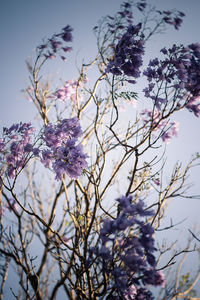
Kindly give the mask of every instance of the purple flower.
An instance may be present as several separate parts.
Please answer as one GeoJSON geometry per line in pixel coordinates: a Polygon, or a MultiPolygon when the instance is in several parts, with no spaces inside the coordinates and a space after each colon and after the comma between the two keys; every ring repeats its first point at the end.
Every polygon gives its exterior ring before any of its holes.
{"type": "Polygon", "coordinates": [[[116,218],[117,219],[107,219],[103,221],[103,225],[100,231],[100,241],[99,248],[91,249],[91,253],[100,259],[97,263],[102,262],[104,271],[106,272],[109,279],[113,281],[113,285],[116,289],[116,294],[112,296],[123,295],[124,299],[153,299],[152,295],[148,290],[143,288],[143,284],[147,282],[155,286],[163,284],[164,280],[163,274],[161,274],[155,269],[156,265],[156,260],[154,254],[156,250],[153,237],[154,231],[153,227],[147,222],[142,220],[146,216],[150,216],[154,212],[146,210],[144,204],[141,200],[137,202],[133,198],[132,196],[123,196],[117,199],[120,207],[120,212],[116,218]],[[152,273],[153,279],[149,278],[152,273]]]}
{"type": "Polygon", "coordinates": [[[62,50],[66,53],[70,52],[71,50],[72,52],[72,47],[62,47],[62,50]]]}
{"type": "Polygon", "coordinates": [[[170,11],[162,11],[164,12],[160,12],[163,16],[163,20],[164,22],[174,26],[174,27],[177,31],[180,27],[183,21],[182,18],[186,15],[182,12],[178,11],[174,12],[170,11]]]}
{"type": "Polygon", "coordinates": [[[70,100],[70,99],[75,103],[76,103],[78,99],[79,102],[82,101],[82,97],[80,93],[78,92],[77,94],[78,88],[83,88],[83,82],[81,82],[74,80],[69,80],[64,86],[56,91],[55,96],[61,101],[66,102],[70,100]]]}
{"type": "Polygon", "coordinates": [[[139,288],[137,291],[137,296],[136,294],[135,300],[153,300],[154,298],[151,292],[148,290],[144,288],[139,288]]]}
{"type": "Polygon", "coordinates": [[[156,179],[154,179],[153,182],[158,186],[160,186],[160,179],[158,178],[156,179]]]}
{"type": "Polygon", "coordinates": [[[33,145],[29,143],[25,145],[24,150],[24,151],[29,153],[33,151],[33,145]]]}
{"type": "Polygon", "coordinates": [[[162,287],[165,283],[164,274],[161,272],[157,271],[154,269],[144,270],[144,275],[143,280],[144,284],[150,284],[155,286],[159,286],[162,285],[162,287]]]}
{"type": "Polygon", "coordinates": [[[36,156],[36,151],[39,156],[39,149],[35,147],[33,152],[33,134],[35,130],[30,123],[22,123],[22,122],[18,124],[14,124],[9,128],[3,128],[3,139],[0,140],[0,160],[2,164],[7,166],[5,173],[8,177],[13,178],[17,175],[26,164],[31,157],[36,156]]]}
{"type": "Polygon", "coordinates": [[[60,147],[57,151],[57,157],[53,163],[53,168],[56,174],[56,178],[57,180],[61,180],[64,173],[68,174],[71,178],[76,178],[80,176],[85,168],[87,167],[87,163],[86,161],[87,155],[83,153],[82,145],[78,144],[80,145],[75,146],[74,140],[72,145],[70,145],[72,141],[73,140],[70,140],[66,143],[66,147],[60,147]]]}
{"type": "Polygon", "coordinates": [[[170,128],[165,131],[162,135],[161,137],[164,142],[169,143],[169,142],[173,136],[177,136],[178,131],[179,127],[179,123],[177,122],[171,122],[170,124],[170,128]]]}
{"type": "Polygon", "coordinates": [[[195,116],[199,117],[200,115],[200,95],[195,97],[190,98],[190,99],[187,103],[185,107],[190,111],[193,112],[195,116]]]}
{"type": "Polygon", "coordinates": [[[46,149],[42,151],[42,156],[41,161],[44,165],[44,166],[48,168],[53,161],[53,156],[51,151],[47,149],[46,149]]]}
{"type": "Polygon", "coordinates": [[[44,134],[43,138],[46,143],[47,146],[52,149],[53,153],[57,152],[57,148],[63,145],[65,145],[68,140],[73,138],[77,139],[81,134],[82,133],[80,125],[77,118],[75,116],[74,118],[68,119],[63,119],[59,124],[54,126],[50,122],[44,129],[44,134]]]}
{"type": "Polygon", "coordinates": [[[141,29],[141,25],[140,22],[137,26],[130,25],[128,28],[126,32],[122,37],[118,43],[115,48],[115,54],[113,59],[109,61],[109,62],[105,71],[107,73],[111,73],[114,75],[125,75],[129,77],[131,76],[135,78],[137,78],[141,75],[139,70],[142,64],[142,57],[144,53],[144,40],[139,37],[140,29],[141,29]]]}
{"type": "Polygon", "coordinates": [[[66,56],[65,58],[62,54],[60,57],[63,61],[66,61],[66,56]]]}
{"type": "Polygon", "coordinates": [[[62,29],[63,31],[63,33],[61,35],[62,39],[66,42],[72,42],[72,33],[71,33],[73,30],[70,25],[68,25],[62,29]]]}
{"type": "Polygon", "coordinates": [[[153,133],[158,133],[157,137],[155,134],[155,138],[158,138],[159,134],[163,142],[169,143],[172,138],[177,136],[178,131],[179,127],[179,123],[175,121],[170,122],[166,119],[163,120],[162,118],[162,114],[157,110],[156,110],[153,112],[150,110],[145,109],[141,114],[143,122],[148,124],[148,123],[152,125],[152,127],[151,129],[153,133]]]}
{"type": "MultiPolygon", "coordinates": [[[[193,43],[187,47],[174,45],[168,50],[164,48],[160,51],[165,55],[165,59],[159,61],[156,59],[150,61],[148,68],[144,71],[144,75],[148,77],[149,85],[144,90],[145,96],[152,99],[155,103],[158,110],[162,110],[166,104],[166,100],[157,95],[154,90],[155,84],[161,83],[165,83],[164,88],[159,90],[163,96],[164,91],[163,89],[171,89],[174,88],[174,94],[176,97],[176,101],[177,109],[184,107],[195,114],[198,117],[200,114],[200,108],[199,104],[200,90],[200,43],[193,43]]],[[[163,140],[167,141],[170,137],[170,133],[163,135],[163,140]]]]}
{"type": "Polygon", "coordinates": [[[50,39],[49,41],[53,50],[54,53],[58,51],[57,50],[61,47],[62,43],[61,42],[56,40],[57,39],[50,39]]]}
{"type": "Polygon", "coordinates": [[[83,153],[83,149],[81,144],[76,145],[78,138],[81,134],[81,128],[77,118],[73,118],[69,119],[63,119],[58,125],[53,125],[50,123],[45,127],[44,131],[43,140],[45,141],[47,148],[43,150],[41,162],[43,163],[45,167],[50,167],[50,164],[56,174],[56,179],[61,180],[63,175],[66,174],[72,178],[76,178],[82,174],[83,170],[88,166],[86,161],[87,155],[83,153]]]}
{"type": "MultiPolygon", "coordinates": [[[[40,56],[44,56],[47,59],[51,59],[55,58],[57,53],[58,53],[62,50],[66,53],[70,51],[71,51],[72,48],[68,46],[62,45],[65,43],[72,42],[73,38],[72,37],[72,31],[73,29],[68,25],[62,29],[61,33],[55,34],[45,43],[42,43],[44,44],[38,46],[37,49],[39,50],[39,54],[40,56]]],[[[62,55],[59,56],[64,60],[66,60],[66,57],[62,55]]]]}
{"type": "Polygon", "coordinates": [[[104,246],[102,246],[99,252],[99,253],[103,259],[108,259],[112,256],[110,256],[110,252],[109,249],[104,246]]]}
{"type": "Polygon", "coordinates": [[[136,4],[138,9],[141,11],[143,11],[147,5],[148,4],[142,1],[140,2],[139,2],[136,4]]]}
{"type": "Polygon", "coordinates": [[[137,295],[137,287],[136,289],[135,285],[131,285],[124,293],[123,295],[125,300],[129,300],[133,299],[134,300],[136,295],[137,295]]]}

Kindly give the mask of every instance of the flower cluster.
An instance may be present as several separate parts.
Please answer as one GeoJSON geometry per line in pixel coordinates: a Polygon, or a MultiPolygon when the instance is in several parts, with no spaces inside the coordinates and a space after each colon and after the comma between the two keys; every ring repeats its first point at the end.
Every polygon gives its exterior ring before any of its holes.
{"type": "Polygon", "coordinates": [[[81,135],[81,128],[77,118],[72,118],[70,119],[63,119],[58,125],[53,125],[50,123],[45,127],[44,131],[43,140],[45,141],[47,148],[42,151],[42,158],[41,160],[45,167],[49,167],[51,165],[56,174],[56,179],[61,180],[63,175],[66,174],[72,178],[76,178],[82,174],[83,169],[87,167],[87,163],[86,161],[87,155],[83,153],[83,150],[81,144],[76,145],[78,137],[81,135]]]}
{"type": "Polygon", "coordinates": [[[77,89],[83,87],[83,82],[82,82],[75,80],[69,80],[64,86],[56,91],[55,95],[59,100],[63,102],[67,102],[70,98],[75,104],[77,100],[77,96],[79,101],[82,101],[82,95],[79,93],[77,93],[77,89]]]}
{"type": "Polygon", "coordinates": [[[148,68],[144,71],[144,75],[146,75],[149,82],[148,87],[144,89],[145,95],[147,97],[149,97],[154,100],[156,105],[159,110],[163,104],[165,105],[168,99],[162,98],[154,92],[154,87],[159,84],[160,88],[160,92],[164,94],[163,92],[170,88],[174,90],[174,95],[178,101],[177,108],[186,107],[190,111],[194,113],[196,117],[200,116],[200,43],[196,43],[185,47],[182,45],[179,46],[173,45],[173,47],[167,50],[166,48],[161,49],[161,52],[167,57],[163,60],[154,59],[150,61],[148,68]]]}
{"type": "Polygon", "coordinates": [[[111,73],[115,75],[125,75],[130,77],[138,78],[140,75],[139,67],[140,68],[142,64],[142,57],[144,53],[144,40],[140,37],[141,23],[140,23],[135,26],[130,25],[127,30],[121,38],[115,48],[115,53],[113,58],[109,62],[106,68],[105,73],[111,73]]]}
{"type": "Polygon", "coordinates": [[[71,25],[68,25],[62,29],[61,33],[57,34],[54,34],[47,42],[40,45],[36,48],[39,50],[40,55],[45,55],[43,56],[47,59],[52,58],[50,59],[55,58],[56,54],[61,51],[62,51],[63,54],[60,55],[61,59],[65,61],[66,59],[65,55],[64,54],[69,52],[73,49],[72,48],[63,44],[63,43],[67,43],[72,42],[72,33],[71,33],[73,29],[69,26],[71,25]]]}
{"type": "Polygon", "coordinates": [[[36,157],[40,157],[42,163],[47,167],[51,165],[56,174],[56,179],[60,180],[63,174],[67,174],[72,178],[76,178],[81,175],[83,170],[87,165],[86,161],[87,155],[84,154],[81,144],[77,144],[78,137],[81,135],[81,128],[77,118],[63,119],[59,124],[54,126],[50,123],[44,127],[44,134],[42,138],[46,145],[41,151],[41,142],[37,148],[35,143],[33,141],[33,134],[35,130],[30,123],[23,123],[15,124],[8,128],[3,128],[3,138],[0,139],[0,171],[2,175],[4,174],[11,178],[15,178],[26,165],[31,158],[36,157]]]}
{"type": "MultiPolygon", "coordinates": [[[[120,35],[121,37],[121,31],[125,29],[127,27],[127,23],[129,25],[133,23],[133,15],[131,11],[131,8],[132,4],[128,2],[124,2],[121,6],[121,9],[114,17],[109,15],[106,18],[106,26],[108,27],[108,31],[111,36],[114,34],[118,39],[120,35]]],[[[100,28],[99,26],[95,26],[94,29],[94,31],[100,30],[100,28]]]]}
{"type": "Polygon", "coordinates": [[[3,128],[3,137],[0,141],[0,154],[1,172],[4,172],[8,177],[13,178],[19,173],[26,164],[31,157],[39,155],[39,149],[35,147],[33,141],[32,142],[33,137],[34,129],[30,123],[20,123],[12,125],[10,128],[3,128]]]}
{"type": "Polygon", "coordinates": [[[171,11],[167,10],[169,11],[158,11],[158,13],[160,13],[163,17],[163,21],[168,24],[173,25],[176,30],[178,30],[180,27],[183,21],[182,19],[185,15],[184,13],[180,11],[176,11],[176,12],[171,11]]]}
{"type": "MultiPolygon", "coordinates": [[[[123,296],[127,299],[153,299],[152,294],[144,287],[148,284],[156,286],[164,284],[164,279],[162,274],[156,270],[156,260],[154,254],[155,249],[153,236],[154,232],[154,228],[147,222],[141,220],[144,218],[153,215],[153,212],[145,209],[143,200],[133,204],[133,198],[130,196],[124,196],[116,200],[119,204],[120,212],[116,219],[112,220],[107,219],[103,222],[103,226],[100,232],[100,236],[101,246],[97,249],[93,249],[96,255],[100,257],[103,261],[103,266],[105,271],[115,282],[114,286],[116,289],[118,295],[123,296]]],[[[112,299],[122,299],[117,297],[112,299]]]]}
{"type": "MultiPolygon", "coordinates": [[[[148,290],[144,288],[140,288],[136,289],[135,285],[132,285],[125,293],[124,291],[123,297],[124,295],[124,299],[129,300],[153,300],[154,298],[151,292],[148,290]]],[[[118,297],[117,299],[119,299],[118,297]]]]}
{"type": "Polygon", "coordinates": [[[136,8],[137,6],[138,10],[142,12],[143,10],[144,12],[144,8],[145,9],[147,5],[146,0],[141,0],[143,1],[140,1],[136,3],[136,8]]]}
{"type": "Polygon", "coordinates": [[[148,123],[152,124],[151,125],[151,129],[154,133],[157,132],[158,132],[163,142],[169,143],[172,137],[176,137],[178,133],[179,125],[179,123],[175,121],[168,122],[170,121],[167,119],[162,119],[162,114],[157,110],[153,111],[148,109],[145,109],[145,110],[141,112],[141,115],[145,124],[148,123]]]}
{"type": "MultiPolygon", "coordinates": [[[[132,23],[133,15],[131,11],[130,12],[131,4],[127,2],[126,2],[124,3],[123,3],[121,7],[121,11],[118,12],[118,14],[122,20],[123,19],[125,18],[127,21],[127,22],[131,24],[132,23]]],[[[121,27],[122,30],[125,27],[121,27]]],[[[120,26],[119,24],[118,26],[120,26]]]]}
{"type": "MultiPolygon", "coordinates": [[[[146,0],[142,0],[140,1],[139,1],[134,4],[134,2],[123,2],[120,8],[120,9],[114,17],[109,15],[106,18],[106,25],[108,28],[108,33],[112,35],[111,36],[114,34],[116,38],[117,38],[121,37],[121,33],[126,27],[127,29],[127,25],[133,24],[133,14],[131,10],[132,6],[134,6],[141,12],[144,10],[147,4],[146,5],[146,0]]],[[[99,26],[95,26],[94,29],[95,31],[100,30],[101,30],[99,26]]]]}

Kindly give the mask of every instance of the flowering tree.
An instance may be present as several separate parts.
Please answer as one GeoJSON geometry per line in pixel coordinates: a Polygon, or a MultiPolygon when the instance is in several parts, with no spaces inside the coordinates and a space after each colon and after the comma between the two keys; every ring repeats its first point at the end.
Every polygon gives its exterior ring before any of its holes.
{"type": "MultiPolygon", "coordinates": [[[[26,62],[30,73],[30,85],[25,91],[28,98],[35,107],[40,117],[39,126],[35,127],[30,123],[20,123],[4,129],[0,143],[0,183],[1,199],[0,203],[1,217],[0,227],[1,241],[1,300],[9,269],[14,268],[19,284],[18,291],[11,289],[10,295],[16,299],[88,299],[176,299],[180,298],[193,299],[195,295],[194,285],[198,281],[200,271],[191,278],[188,274],[181,276],[181,267],[184,257],[177,268],[176,277],[173,283],[167,280],[167,272],[177,256],[198,249],[193,247],[190,240],[187,247],[179,251],[175,251],[165,263],[159,263],[161,256],[170,250],[172,246],[161,247],[155,243],[157,231],[162,230],[162,221],[169,198],[177,197],[188,197],[187,177],[191,168],[198,163],[199,155],[193,156],[184,170],[177,162],[169,182],[164,182],[163,175],[165,168],[163,161],[166,144],[177,135],[178,124],[173,117],[185,109],[196,116],[200,117],[200,44],[174,45],[170,48],[162,48],[158,57],[151,59],[147,67],[142,63],[146,45],[152,36],[164,31],[168,25],[178,30],[185,14],[178,11],[156,11],[143,0],[138,2],[131,1],[123,3],[117,15],[104,17],[94,29],[97,40],[98,54],[89,62],[81,65],[77,79],[70,79],[54,90],[44,76],[42,67],[54,58],[66,60],[68,52],[72,50],[72,28],[68,25],[38,46],[34,64],[26,62]],[[96,68],[96,79],[90,81],[87,75],[92,67],[96,68]],[[143,91],[139,92],[137,85],[142,78],[145,85],[143,91]],[[152,286],[161,288],[158,298],[151,290],[152,286]],[[123,120],[122,109],[131,110],[131,116],[127,111],[127,120],[123,120]],[[138,22],[132,11],[138,11],[142,20],[138,22]],[[145,108],[140,105],[140,98],[145,98],[145,108]]],[[[198,237],[192,232],[192,237],[198,241],[198,237]]]]}

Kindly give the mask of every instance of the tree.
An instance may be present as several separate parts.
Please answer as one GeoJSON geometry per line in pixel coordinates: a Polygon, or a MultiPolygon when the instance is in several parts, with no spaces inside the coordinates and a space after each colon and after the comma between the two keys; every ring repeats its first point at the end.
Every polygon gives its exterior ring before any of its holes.
{"type": "MultiPolygon", "coordinates": [[[[35,107],[40,118],[37,130],[31,123],[20,123],[4,129],[0,142],[1,164],[1,299],[9,267],[14,267],[19,283],[19,291],[11,290],[13,297],[17,299],[54,299],[58,298],[81,299],[155,299],[150,286],[162,287],[158,299],[195,299],[196,293],[194,287],[199,278],[200,274],[182,274],[180,269],[185,258],[184,255],[177,268],[175,284],[168,279],[167,272],[174,263],[174,258],[190,252],[198,251],[198,244],[194,248],[191,238],[185,249],[175,251],[166,262],[159,263],[163,255],[173,248],[173,244],[165,247],[155,243],[156,235],[159,230],[167,230],[176,224],[163,228],[162,222],[169,199],[176,197],[190,197],[188,191],[187,178],[192,167],[198,165],[199,155],[195,154],[184,169],[177,162],[169,182],[164,181],[165,167],[165,152],[166,144],[177,135],[178,125],[173,116],[186,110],[198,117],[200,113],[199,97],[200,93],[200,44],[174,45],[170,48],[161,48],[161,56],[151,60],[146,68],[143,64],[146,45],[153,35],[164,32],[168,25],[178,30],[185,14],[179,11],[156,11],[143,0],[138,2],[131,1],[123,3],[117,15],[104,17],[94,29],[97,40],[98,54],[89,62],[81,65],[77,79],[68,81],[54,90],[44,75],[43,69],[46,64],[59,57],[64,61],[71,50],[72,28],[68,25],[38,46],[34,63],[27,61],[27,66],[30,73],[30,84],[25,91],[26,95],[35,107]],[[122,105],[131,111],[130,120],[123,120],[122,105]],[[97,78],[89,81],[88,74],[94,66],[97,78]],[[142,79],[145,87],[140,93],[137,88],[137,82],[142,79]],[[140,22],[133,18],[132,10],[140,12],[140,22]],[[140,107],[140,100],[145,97],[146,108],[140,107]],[[138,110],[130,110],[138,103],[138,110]]],[[[192,236],[198,243],[198,237],[192,231],[192,236]]]]}

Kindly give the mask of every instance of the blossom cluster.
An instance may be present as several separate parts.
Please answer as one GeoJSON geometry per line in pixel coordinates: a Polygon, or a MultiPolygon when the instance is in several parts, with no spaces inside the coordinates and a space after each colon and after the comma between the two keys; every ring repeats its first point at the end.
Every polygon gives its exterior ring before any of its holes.
{"type": "Polygon", "coordinates": [[[158,132],[163,142],[169,143],[172,137],[176,137],[178,133],[179,127],[179,123],[175,121],[171,121],[171,123],[168,119],[164,119],[163,120],[162,115],[159,110],[156,109],[154,112],[152,110],[146,109],[145,110],[141,112],[142,119],[145,124],[150,123],[152,127],[152,131],[155,133],[156,132],[158,132]]]}
{"type": "Polygon", "coordinates": [[[163,105],[165,106],[168,100],[168,99],[159,96],[154,90],[155,86],[157,88],[158,84],[160,84],[160,92],[164,94],[167,88],[173,89],[177,100],[178,99],[177,108],[185,107],[192,112],[198,117],[200,116],[200,43],[196,43],[188,46],[188,47],[173,45],[173,47],[169,49],[164,48],[160,51],[167,57],[163,60],[158,60],[158,58],[151,60],[148,67],[144,72],[144,75],[147,76],[149,83],[148,87],[144,89],[145,96],[150,98],[155,101],[156,106],[159,110],[163,105]]]}
{"type": "Polygon", "coordinates": [[[66,174],[72,178],[76,178],[82,174],[83,169],[87,167],[87,163],[86,161],[87,155],[83,153],[82,145],[77,143],[78,138],[81,134],[81,128],[79,122],[77,118],[72,118],[70,119],[63,119],[59,124],[55,125],[49,123],[44,129],[44,134],[42,138],[45,142],[47,147],[42,152],[42,162],[45,166],[49,168],[51,164],[53,169],[56,174],[56,179],[61,180],[63,175],[66,174]]]}
{"type": "Polygon", "coordinates": [[[59,100],[63,102],[67,102],[70,98],[75,104],[77,100],[77,97],[79,101],[82,101],[82,95],[76,91],[78,90],[76,89],[83,87],[83,82],[76,80],[69,80],[65,85],[56,91],[55,95],[59,100]]]}
{"type": "MultiPolygon", "coordinates": [[[[131,8],[134,3],[127,2],[123,2],[121,6],[121,10],[117,13],[117,17],[107,16],[108,21],[107,26],[108,24],[108,29],[109,33],[114,34],[116,34],[117,30],[122,30],[126,28],[128,23],[129,25],[133,24],[133,14],[131,10],[131,8]]],[[[136,6],[138,10],[142,12],[145,8],[147,4],[146,5],[146,0],[141,0],[143,1],[138,1],[135,5],[136,6]]]]}
{"type": "MultiPolygon", "coordinates": [[[[127,2],[125,2],[121,5],[121,9],[119,12],[118,11],[116,16],[112,16],[108,15],[106,18],[106,27],[108,28],[108,32],[112,37],[113,33],[118,39],[120,36],[121,30],[123,30],[127,27],[127,23],[129,25],[133,23],[133,15],[131,11],[131,3],[127,2]]],[[[100,32],[101,30],[102,29],[98,26],[96,26],[92,29],[95,31],[99,30],[100,32]]]]}
{"type": "Polygon", "coordinates": [[[130,77],[137,78],[141,75],[139,70],[142,64],[142,57],[144,53],[144,40],[140,37],[141,23],[134,25],[130,25],[127,30],[123,35],[116,46],[114,51],[115,53],[113,58],[109,60],[105,72],[107,73],[111,73],[114,75],[125,75],[130,77]]]}
{"type": "MultiPolygon", "coordinates": [[[[134,5],[142,12],[146,8],[147,4],[145,0],[136,3],[124,2],[121,7],[123,9],[117,13],[121,19],[115,18],[110,16],[106,17],[109,19],[107,24],[108,28],[108,32],[115,35],[119,41],[117,45],[111,45],[114,50],[114,55],[110,58],[105,71],[107,73],[111,73],[114,75],[122,75],[131,76],[137,79],[140,75],[139,67],[140,68],[142,64],[142,57],[144,53],[144,35],[142,32],[142,24],[133,25],[133,15],[131,11],[131,6],[134,5]],[[123,30],[128,27],[125,33],[121,36],[118,32],[120,30],[125,31],[123,30]]],[[[161,15],[160,20],[157,24],[166,23],[172,25],[178,30],[182,23],[182,18],[186,15],[182,12],[178,11],[155,11],[161,15]]],[[[134,80],[129,80],[129,82],[134,83],[134,80]]]]}
{"type": "Polygon", "coordinates": [[[47,59],[51,59],[55,58],[57,53],[60,52],[61,52],[60,58],[65,61],[66,59],[65,53],[67,53],[71,51],[72,49],[73,48],[63,43],[67,43],[72,42],[72,30],[73,30],[69,24],[62,29],[61,33],[55,34],[49,39],[48,38],[47,42],[40,45],[36,48],[39,50],[39,54],[44,56],[47,59]]]}
{"type": "Polygon", "coordinates": [[[98,249],[92,249],[93,252],[102,259],[105,272],[114,280],[114,286],[116,290],[116,296],[112,299],[122,299],[117,296],[122,296],[126,299],[153,299],[151,292],[144,287],[149,284],[155,286],[164,285],[165,281],[162,273],[156,270],[156,260],[154,254],[156,250],[153,237],[154,231],[153,227],[149,223],[141,219],[153,215],[153,212],[145,209],[142,199],[135,203],[134,204],[132,196],[124,196],[116,200],[119,204],[120,212],[116,219],[112,220],[108,219],[104,220],[102,228],[100,231],[100,245],[98,249]]]}
{"type": "MultiPolygon", "coordinates": [[[[133,14],[131,10],[132,6],[135,6],[140,12],[144,12],[143,11],[147,5],[146,0],[142,0],[135,3],[131,1],[127,1],[123,2],[120,8],[120,9],[115,16],[111,16],[109,15],[105,18],[106,22],[106,26],[108,30],[109,35],[113,35],[118,39],[120,38],[123,30],[127,28],[127,25],[129,25],[133,24],[133,14]]],[[[99,26],[95,26],[93,31],[97,31],[97,29],[101,31],[101,29],[99,26]]]]}
{"type": "MultiPolygon", "coordinates": [[[[121,6],[121,11],[118,12],[118,14],[122,20],[123,19],[125,18],[127,21],[127,22],[131,24],[132,23],[133,15],[131,11],[130,12],[131,4],[128,2],[124,2],[121,6]]],[[[123,27],[120,28],[123,29],[123,27]]],[[[120,23],[122,23],[121,21],[120,23]]],[[[118,26],[120,26],[119,24],[118,26]]]]}
{"type": "Polygon", "coordinates": [[[182,18],[186,15],[183,12],[179,11],[175,12],[167,10],[168,11],[158,11],[162,16],[163,17],[163,21],[168,24],[173,25],[176,30],[178,30],[180,27],[183,21],[182,18]]]}
{"type": "Polygon", "coordinates": [[[33,135],[35,130],[30,123],[24,123],[20,122],[19,124],[14,124],[9,128],[3,127],[3,138],[0,139],[0,154],[1,172],[6,174],[8,177],[13,178],[17,175],[26,164],[30,157],[37,156],[39,155],[39,149],[34,146],[33,139],[33,135]]]}
{"type": "Polygon", "coordinates": [[[77,118],[72,118],[70,119],[63,119],[58,125],[53,125],[50,123],[44,127],[44,133],[42,137],[38,139],[37,144],[33,139],[33,135],[35,130],[30,123],[23,123],[15,124],[8,128],[3,128],[3,138],[0,139],[0,169],[1,175],[5,174],[7,177],[14,179],[26,165],[31,158],[36,157],[41,160],[45,167],[50,167],[51,164],[56,176],[56,180],[61,180],[63,175],[66,173],[72,178],[76,178],[82,174],[83,169],[87,167],[87,163],[86,161],[87,155],[83,153],[82,144],[77,144],[78,138],[81,134],[81,128],[77,118]]]}

